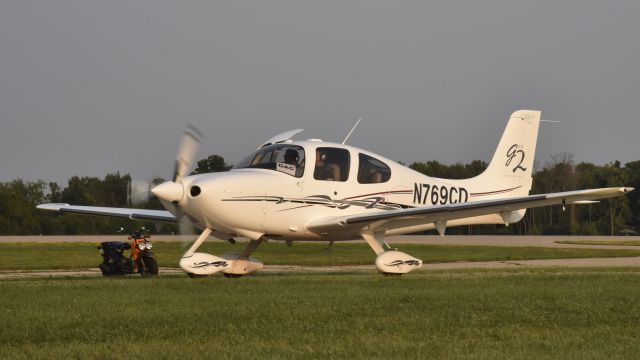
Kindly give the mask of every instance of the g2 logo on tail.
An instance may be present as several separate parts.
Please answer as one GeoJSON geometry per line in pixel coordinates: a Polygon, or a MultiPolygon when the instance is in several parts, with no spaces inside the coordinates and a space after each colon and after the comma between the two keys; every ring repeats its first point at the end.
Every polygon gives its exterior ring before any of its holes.
{"type": "Polygon", "coordinates": [[[515,163],[514,159],[520,156],[520,160],[517,164],[512,170],[514,173],[518,170],[523,170],[521,171],[526,172],[526,168],[522,166],[525,158],[525,152],[521,149],[523,149],[523,145],[513,144],[508,150],[506,154],[507,160],[504,166],[509,167],[513,161],[514,165],[515,163]]]}

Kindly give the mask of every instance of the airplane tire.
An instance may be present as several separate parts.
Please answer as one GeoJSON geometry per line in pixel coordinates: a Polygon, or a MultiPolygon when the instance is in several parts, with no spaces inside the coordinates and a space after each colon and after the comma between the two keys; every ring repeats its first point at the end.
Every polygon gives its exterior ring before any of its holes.
{"type": "Polygon", "coordinates": [[[208,276],[206,275],[202,275],[191,273],[186,273],[186,275],[190,278],[202,278],[208,276]]]}
{"type": "Polygon", "coordinates": [[[99,268],[101,271],[103,277],[107,277],[111,275],[110,273],[107,265],[103,263],[101,263],[100,265],[99,263],[99,268]]]}
{"type": "Polygon", "coordinates": [[[223,273],[224,277],[229,278],[239,278],[243,276],[242,274],[237,274],[223,273]]]}

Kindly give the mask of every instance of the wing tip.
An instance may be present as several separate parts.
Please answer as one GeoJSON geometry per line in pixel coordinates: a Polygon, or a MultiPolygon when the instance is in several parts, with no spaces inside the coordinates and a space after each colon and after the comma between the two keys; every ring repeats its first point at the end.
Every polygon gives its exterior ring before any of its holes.
{"type": "Polygon", "coordinates": [[[69,204],[65,203],[48,203],[44,204],[40,204],[36,206],[37,209],[46,210],[59,211],[61,208],[70,206],[69,204]]]}

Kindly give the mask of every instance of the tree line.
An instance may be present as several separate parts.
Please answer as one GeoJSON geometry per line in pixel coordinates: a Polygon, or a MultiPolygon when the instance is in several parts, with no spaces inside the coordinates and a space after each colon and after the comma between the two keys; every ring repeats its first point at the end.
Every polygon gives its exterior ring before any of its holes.
{"type": "MultiPolygon", "coordinates": [[[[130,174],[107,174],[104,178],[72,176],[64,187],[55,182],[14,180],[0,183],[0,235],[114,234],[117,228],[145,226],[161,233],[177,232],[177,226],[165,223],[160,227],[153,223],[133,222],[129,220],[76,214],[56,214],[38,210],[34,207],[39,203],[56,202],[93,206],[127,207],[131,205],[129,193],[131,181],[130,174]]],[[[585,205],[551,206],[528,210],[523,220],[508,227],[503,226],[481,225],[446,229],[448,234],[523,234],[613,235],[625,230],[640,230],[640,192],[636,191],[628,195],[585,205]]],[[[640,160],[622,164],[617,161],[602,165],[585,162],[575,163],[571,154],[564,153],[553,156],[544,166],[538,166],[534,174],[532,194],[566,191],[589,188],[624,186],[640,188],[640,160]]],[[[466,164],[457,163],[449,165],[434,161],[411,163],[409,167],[428,176],[456,179],[470,178],[479,174],[488,166],[486,162],[476,160],[466,164]]],[[[197,162],[194,174],[229,170],[231,166],[220,155],[212,155],[197,162]]],[[[148,202],[134,206],[153,209],[163,209],[157,198],[151,198],[148,202]]],[[[151,183],[160,183],[163,179],[153,179],[151,183]]]]}

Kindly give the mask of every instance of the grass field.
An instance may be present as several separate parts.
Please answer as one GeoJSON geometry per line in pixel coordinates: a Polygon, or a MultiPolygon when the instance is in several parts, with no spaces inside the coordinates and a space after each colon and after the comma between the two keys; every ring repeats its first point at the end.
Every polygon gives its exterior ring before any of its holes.
{"type": "Polygon", "coordinates": [[[640,269],[521,269],[517,270],[466,270],[416,273],[401,278],[364,274],[324,275],[258,275],[235,280],[216,277],[202,279],[156,278],[17,280],[0,282],[0,359],[62,358],[289,358],[366,358],[385,359],[408,358],[528,359],[537,358],[575,359],[633,359],[640,354],[640,269]]]}
{"type": "Polygon", "coordinates": [[[567,241],[556,241],[557,243],[564,244],[568,244],[591,245],[613,245],[634,246],[640,246],[640,241],[636,240],[625,240],[607,241],[585,240],[571,240],[567,241]]]}
{"type": "MultiPolygon", "coordinates": [[[[527,247],[432,245],[402,244],[399,249],[421,259],[427,263],[466,261],[518,260],[539,259],[613,257],[640,256],[640,250],[578,249],[527,247]]],[[[72,269],[95,268],[101,260],[95,244],[87,243],[2,243],[0,247],[0,270],[72,269]]],[[[329,251],[326,244],[316,243],[297,243],[291,248],[280,242],[272,242],[260,245],[254,255],[266,264],[277,265],[327,266],[332,265],[354,265],[373,264],[376,256],[365,243],[345,243],[335,244],[329,251]]],[[[178,242],[155,242],[153,250],[161,267],[177,267],[179,260],[185,249],[185,244],[178,242]]],[[[233,244],[218,242],[210,242],[204,244],[199,251],[219,255],[232,251],[241,251],[245,244],[233,244]]]]}

